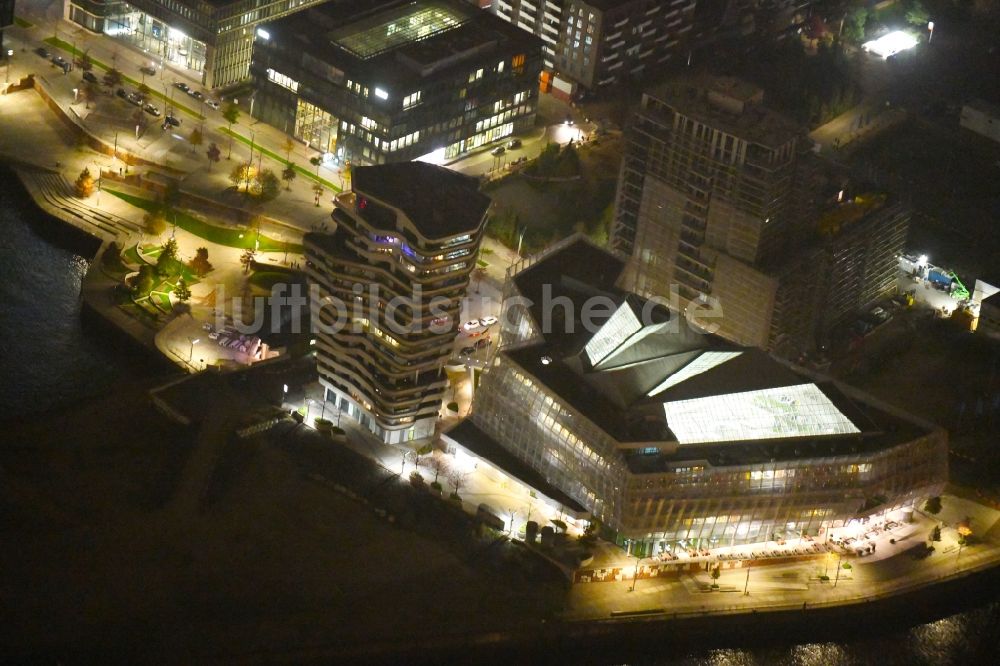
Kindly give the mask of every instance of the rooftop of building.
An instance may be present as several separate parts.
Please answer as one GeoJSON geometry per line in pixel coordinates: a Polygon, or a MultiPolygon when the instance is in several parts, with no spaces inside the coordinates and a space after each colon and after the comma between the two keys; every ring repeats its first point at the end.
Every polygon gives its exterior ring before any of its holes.
{"type": "Polygon", "coordinates": [[[491,203],[491,199],[480,191],[478,179],[461,174],[441,166],[418,161],[355,167],[352,172],[352,189],[359,198],[358,207],[363,205],[362,198],[366,195],[399,209],[406,215],[424,237],[430,239],[442,239],[466,233],[475,233],[482,227],[485,215],[491,203]]]}
{"type": "Polygon", "coordinates": [[[763,102],[763,91],[754,84],[735,78],[700,74],[681,77],[654,87],[646,92],[647,97],[655,99],[682,114],[729,134],[769,148],[778,148],[797,138],[804,136],[805,132],[801,126],[783,115],[765,106],[763,102]]]}
{"type": "Polygon", "coordinates": [[[541,52],[541,40],[491,14],[455,0],[433,0],[426,2],[411,0],[376,0],[358,9],[354,3],[334,0],[263,25],[269,43],[297,45],[290,52],[301,52],[338,68],[354,79],[376,80],[385,91],[406,94],[413,92],[408,88],[426,77],[447,72],[478,56],[501,49],[505,52],[541,52]]]}
{"type": "MultiPolygon", "coordinates": [[[[530,300],[532,317],[538,317],[554,299],[561,299],[575,315],[551,320],[548,327],[535,318],[536,328],[542,332],[541,341],[504,348],[500,353],[620,443],[663,443],[675,459],[705,458],[755,460],[756,451],[772,451],[776,446],[791,455],[804,456],[804,443],[814,441],[846,451],[869,445],[888,446],[927,428],[848,396],[835,384],[777,359],[760,349],[740,347],[697,329],[682,316],[650,306],[649,302],[617,289],[613,284],[620,270],[620,261],[580,237],[512,277],[520,295],[530,300]],[[586,325],[579,314],[595,310],[596,298],[606,299],[607,306],[586,325]]],[[[548,309],[566,313],[566,306],[548,309]]]]}

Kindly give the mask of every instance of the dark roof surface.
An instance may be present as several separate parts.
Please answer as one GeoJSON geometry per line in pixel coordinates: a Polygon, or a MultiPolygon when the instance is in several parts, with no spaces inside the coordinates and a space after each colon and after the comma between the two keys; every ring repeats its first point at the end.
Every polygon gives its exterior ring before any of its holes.
{"type": "Polygon", "coordinates": [[[537,37],[508,23],[486,11],[478,10],[455,0],[444,0],[443,4],[455,5],[455,10],[469,17],[454,27],[433,33],[416,41],[388,42],[385,47],[364,57],[335,42],[355,30],[360,30],[396,15],[404,8],[417,3],[398,0],[376,0],[360,6],[352,0],[333,0],[304,11],[264,24],[274,44],[294,44],[290,51],[298,50],[318,60],[332,65],[346,73],[346,77],[378,85],[395,95],[409,94],[418,86],[426,84],[425,77],[450,76],[456,69],[468,73],[469,61],[492,52],[500,59],[503,54],[541,52],[542,42],[537,37]]]}
{"type": "Polygon", "coordinates": [[[423,162],[402,162],[383,165],[354,167],[352,174],[352,189],[360,195],[367,195],[403,211],[424,237],[434,239],[477,232],[483,223],[485,214],[491,203],[490,198],[480,192],[478,180],[436,165],[423,162]]]}
{"type": "MultiPolygon", "coordinates": [[[[627,325],[613,324],[628,346],[633,339],[635,349],[624,349],[609,365],[592,367],[585,347],[598,331],[582,327],[579,315],[589,297],[604,296],[617,306],[627,302],[633,312],[640,312],[644,300],[614,287],[623,265],[611,255],[581,238],[568,242],[512,278],[521,295],[532,300],[529,311],[541,327],[547,298],[566,297],[573,305],[570,316],[563,307],[547,308],[557,315],[548,327],[542,326],[542,340],[530,344],[501,348],[501,355],[533,376],[550,391],[622,443],[676,442],[663,407],[665,403],[809,384],[814,384],[861,433],[813,438],[824,446],[869,441],[887,444],[902,440],[880,437],[882,433],[921,430],[898,415],[892,416],[844,394],[836,386],[759,349],[739,347],[720,338],[695,330],[682,315],[651,326],[638,322],[652,332],[643,336],[627,325]],[[677,376],[677,383],[650,397],[649,392],[691,363],[691,371],[677,376]],[[724,356],[709,357],[700,365],[695,362],[706,352],[725,352],[724,356]],[[877,420],[869,416],[869,409],[881,415],[877,420]]],[[[703,444],[680,444],[683,459],[701,456],[734,457],[743,450],[750,459],[755,447],[773,448],[776,444],[762,441],[750,443],[727,441],[703,444]]],[[[779,446],[803,447],[808,437],[789,437],[779,446]]],[[[606,316],[596,324],[603,325],[611,318],[606,316]]]]}
{"type": "Polygon", "coordinates": [[[499,444],[467,418],[445,433],[479,456],[486,459],[501,470],[578,513],[587,513],[586,508],[547,481],[541,474],[519,459],[499,444]]]}

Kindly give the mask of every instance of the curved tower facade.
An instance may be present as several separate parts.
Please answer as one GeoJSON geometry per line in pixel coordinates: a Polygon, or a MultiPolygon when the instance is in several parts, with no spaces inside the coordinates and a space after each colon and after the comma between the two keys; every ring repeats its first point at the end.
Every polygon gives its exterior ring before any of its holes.
{"type": "Polygon", "coordinates": [[[317,334],[317,369],[328,400],[390,444],[432,435],[448,381],[443,370],[458,332],[460,309],[476,262],[490,200],[479,192],[477,180],[430,164],[417,162],[355,168],[352,189],[337,196],[332,217],[335,227],[331,233],[313,233],[305,236],[310,279],[317,288],[312,305],[312,315],[317,334]]]}

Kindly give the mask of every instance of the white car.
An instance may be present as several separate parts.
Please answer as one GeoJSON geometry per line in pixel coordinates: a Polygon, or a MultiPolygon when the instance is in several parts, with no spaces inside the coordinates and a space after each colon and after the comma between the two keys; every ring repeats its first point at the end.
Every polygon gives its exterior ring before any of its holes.
{"type": "Polygon", "coordinates": [[[484,327],[488,327],[493,325],[498,322],[498,318],[492,315],[484,317],[479,320],[479,324],[484,327]]]}
{"type": "Polygon", "coordinates": [[[206,105],[215,110],[219,110],[220,106],[219,102],[211,99],[206,99],[205,102],[206,105]]]}
{"type": "Polygon", "coordinates": [[[472,320],[465,323],[462,327],[464,331],[471,331],[476,329],[481,326],[480,320],[472,320]]]}

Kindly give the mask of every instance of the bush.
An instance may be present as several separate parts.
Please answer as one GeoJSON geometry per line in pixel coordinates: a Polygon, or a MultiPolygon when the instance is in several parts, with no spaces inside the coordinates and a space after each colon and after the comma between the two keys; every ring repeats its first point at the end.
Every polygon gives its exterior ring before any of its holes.
{"type": "Polygon", "coordinates": [[[314,427],[319,431],[328,431],[332,430],[333,424],[329,419],[323,418],[315,418],[314,421],[314,427]]]}
{"type": "Polygon", "coordinates": [[[924,511],[933,515],[937,514],[941,511],[942,505],[940,496],[935,496],[928,499],[924,506],[924,511]]]}
{"type": "Polygon", "coordinates": [[[452,412],[458,412],[458,406],[457,402],[453,401],[447,404],[447,409],[452,412]]]}
{"type": "Polygon", "coordinates": [[[449,499],[457,502],[461,502],[461,498],[457,492],[451,492],[449,496],[449,499]]]}
{"type": "Polygon", "coordinates": [[[842,564],[842,568],[846,570],[849,570],[853,568],[850,562],[845,562],[842,564]]]}
{"type": "Polygon", "coordinates": [[[828,582],[831,578],[827,575],[825,574],[819,576],[819,580],[824,582],[828,582]]]}
{"type": "Polygon", "coordinates": [[[422,475],[417,471],[413,471],[409,476],[409,480],[412,485],[416,486],[420,486],[424,484],[424,480],[422,475]]]}
{"type": "Polygon", "coordinates": [[[443,490],[443,486],[437,481],[433,481],[430,485],[431,489],[435,491],[440,494],[443,490]]]}

